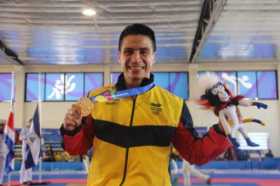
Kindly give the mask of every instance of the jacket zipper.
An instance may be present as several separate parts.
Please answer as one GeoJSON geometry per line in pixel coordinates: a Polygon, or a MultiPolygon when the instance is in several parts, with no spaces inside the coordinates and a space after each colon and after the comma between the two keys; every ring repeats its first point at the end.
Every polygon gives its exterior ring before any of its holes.
{"type": "MultiPolygon", "coordinates": [[[[127,147],[126,150],[125,156],[124,169],[122,181],[121,180],[120,186],[122,186],[124,184],[127,172],[127,165],[128,159],[129,147],[127,147]]],[[[136,99],[137,96],[135,96],[134,98],[133,96],[133,101],[132,110],[131,114],[129,127],[132,127],[133,122],[134,114],[136,99]]]]}

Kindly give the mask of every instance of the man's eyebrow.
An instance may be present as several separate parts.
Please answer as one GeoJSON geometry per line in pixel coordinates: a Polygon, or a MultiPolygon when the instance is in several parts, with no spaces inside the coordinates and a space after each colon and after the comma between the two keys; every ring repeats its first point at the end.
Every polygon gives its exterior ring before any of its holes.
{"type": "Polygon", "coordinates": [[[134,48],[132,47],[127,47],[123,49],[126,50],[149,50],[149,48],[147,47],[134,48]]]}

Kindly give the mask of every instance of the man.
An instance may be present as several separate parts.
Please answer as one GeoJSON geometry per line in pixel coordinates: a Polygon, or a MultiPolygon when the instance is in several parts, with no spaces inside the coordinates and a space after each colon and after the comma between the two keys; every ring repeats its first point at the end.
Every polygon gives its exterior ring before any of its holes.
{"type": "Polygon", "coordinates": [[[159,87],[153,84],[153,74],[150,72],[155,61],[156,44],[153,30],[142,24],[134,24],[126,27],[120,35],[119,44],[119,62],[123,72],[119,77],[116,85],[104,87],[95,91],[91,91],[88,96],[94,102],[90,113],[87,117],[83,117],[86,104],[75,104],[70,108],[65,116],[61,132],[63,136],[65,150],[72,154],[85,154],[88,149],[92,147],[94,151],[89,171],[87,185],[90,186],[115,186],[119,185],[138,186],[171,186],[168,171],[168,167],[170,148],[171,143],[185,159],[192,163],[201,164],[207,162],[226,150],[231,145],[218,125],[211,128],[208,134],[202,139],[196,138],[192,125],[192,119],[187,106],[182,99],[159,87]]]}

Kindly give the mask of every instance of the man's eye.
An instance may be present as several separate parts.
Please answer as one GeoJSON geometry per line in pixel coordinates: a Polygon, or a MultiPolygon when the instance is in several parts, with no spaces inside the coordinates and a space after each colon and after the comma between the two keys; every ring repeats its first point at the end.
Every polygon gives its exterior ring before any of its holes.
{"type": "Polygon", "coordinates": [[[141,54],[146,55],[148,54],[148,51],[146,50],[141,50],[141,54]]]}
{"type": "Polygon", "coordinates": [[[125,50],[124,53],[126,55],[131,55],[133,52],[133,50],[125,50]]]}

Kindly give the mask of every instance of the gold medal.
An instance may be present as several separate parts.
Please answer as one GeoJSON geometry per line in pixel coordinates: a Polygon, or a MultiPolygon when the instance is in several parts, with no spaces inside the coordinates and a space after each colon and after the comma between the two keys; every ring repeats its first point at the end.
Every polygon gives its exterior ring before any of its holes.
{"type": "Polygon", "coordinates": [[[92,111],[94,106],[93,102],[87,97],[81,97],[79,101],[78,100],[77,104],[81,109],[81,113],[82,117],[89,116],[87,115],[91,114],[92,111]]]}

